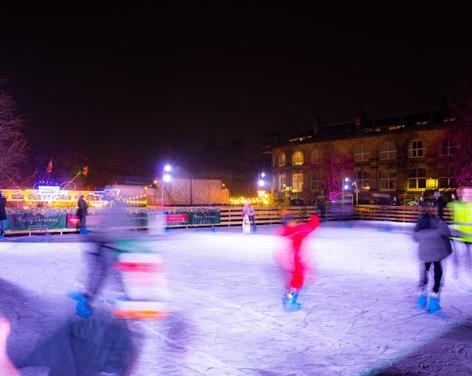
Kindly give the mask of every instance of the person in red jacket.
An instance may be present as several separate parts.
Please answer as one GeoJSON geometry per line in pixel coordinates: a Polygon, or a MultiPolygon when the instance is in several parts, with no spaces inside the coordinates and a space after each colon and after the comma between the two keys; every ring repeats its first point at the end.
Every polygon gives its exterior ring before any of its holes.
{"type": "Polygon", "coordinates": [[[287,286],[288,291],[284,298],[284,308],[288,311],[297,311],[301,309],[301,305],[296,302],[300,291],[304,285],[307,266],[303,256],[302,248],[303,240],[321,224],[318,215],[313,215],[308,223],[298,224],[291,213],[287,211],[282,211],[281,215],[283,226],[277,233],[281,236],[288,240],[290,245],[284,254],[278,254],[278,262],[289,272],[288,275],[289,276],[287,286]]]}

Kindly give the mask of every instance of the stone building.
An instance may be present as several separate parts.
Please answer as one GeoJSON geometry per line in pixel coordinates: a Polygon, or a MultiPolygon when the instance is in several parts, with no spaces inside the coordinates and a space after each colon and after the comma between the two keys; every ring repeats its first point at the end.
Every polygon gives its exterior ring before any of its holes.
{"type": "Polygon", "coordinates": [[[280,201],[284,199],[302,199],[305,204],[311,204],[320,193],[340,192],[344,189],[358,193],[364,202],[376,193],[386,197],[398,196],[402,200],[416,199],[429,190],[449,190],[454,188],[454,173],[452,163],[456,149],[456,143],[451,136],[456,120],[453,116],[445,116],[438,113],[423,113],[403,117],[370,121],[364,118],[359,118],[353,122],[330,124],[317,124],[314,129],[288,140],[272,149],[273,177],[273,189],[280,201]],[[344,184],[344,178],[348,178],[349,187],[344,184]]]}

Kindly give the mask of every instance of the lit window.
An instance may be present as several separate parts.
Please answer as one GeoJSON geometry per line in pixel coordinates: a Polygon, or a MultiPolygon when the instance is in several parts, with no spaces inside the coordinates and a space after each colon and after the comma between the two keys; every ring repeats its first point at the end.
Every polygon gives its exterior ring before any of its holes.
{"type": "Polygon", "coordinates": [[[450,138],[445,138],[441,144],[440,150],[440,154],[443,156],[451,156],[455,154],[457,150],[457,147],[450,138]]]}
{"type": "Polygon", "coordinates": [[[450,188],[454,187],[454,180],[455,174],[453,169],[449,166],[445,166],[438,169],[438,178],[439,188],[450,188]]]}
{"type": "Polygon", "coordinates": [[[286,164],[286,154],[283,152],[282,151],[279,155],[278,162],[278,166],[280,167],[284,167],[286,164]]]}
{"type": "Polygon", "coordinates": [[[286,176],[285,174],[281,174],[280,176],[279,174],[279,181],[278,188],[279,186],[279,191],[282,192],[285,190],[286,186],[286,176]]]}
{"type": "Polygon", "coordinates": [[[321,150],[319,149],[314,149],[312,153],[311,154],[311,163],[314,164],[320,163],[322,158],[321,150]]]}
{"type": "Polygon", "coordinates": [[[360,188],[365,188],[369,187],[369,181],[370,177],[369,172],[364,170],[361,170],[356,173],[357,183],[357,187],[360,188]]]}
{"type": "Polygon", "coordinates": [[[389,169],[391,170],[380,171],[380,190],[396,190],[396,184],[397,174],[395,169],[389,169]]]}
{"type": "Polygon", "coordinates": [[[380,148],[380,160],[391,160],[396,159],[397,155],[397,153],[395,145],[391,142],[387,142],[383,144],[382,144],[380,148]]]}
{"type": "Polygon", "coordinates": [[[302,192],[303,190],[303,173],[295,173],[293,174],[292,175],[292,191],[295,192],[302,192]]]}
{"type": "Polygon", "coordinates": [[[424,157],[425,153],[423,141],[415,140],[411,142],[410,145],[408,152],[409,157],[412,158],[424,157]]]}
{"type": "Polygon", "coordinates": [[[425,189],[426,187],[426,169],[418,168],[410,168],[408,171],[408,189],[425,189]]]}
{"type": "Polygon", "coordinates": [[[366,149],[364,145],[362,144],[363,145],[359,145],[354,148],[354,161],[359,162],[361,162],[368,161],[370,157],[370,152],[366,149]]]}
{"type": "Polygon", "coordinates": [[[311,191],[315,191],[313,192],[319,191],[322,189],[322,185],[320,175],[320,173],[315,171],[315,172],[312,173],[311,184],[311,191]]]}
{"type": "Polygon", "coordinates": [[[292,160],[292,165],[297,166],[303,165],[304,163],[304,157],[302,152],[300,151],[296,151],[293,153],[292,160]]]}

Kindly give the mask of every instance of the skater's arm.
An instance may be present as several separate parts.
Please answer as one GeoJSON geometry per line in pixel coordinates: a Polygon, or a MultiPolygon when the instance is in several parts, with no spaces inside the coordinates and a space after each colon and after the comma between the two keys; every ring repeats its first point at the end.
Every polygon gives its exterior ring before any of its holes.
{"type": "Polygon", "coordinates": [[[448,225],[444,222],[442,221],[438,221],[438,231],[441,236],[445,237],[449,237],[451,236],[451,232],[448,225]]]}
{"type": "Polygon", "coordinates": [[[0,317],[0,375],[5,376],[21,376],[21,374],[17,368],[14,365],[10,359],[7,352],[7,342],[11,329],[10,322],[1,316],[0,317]]]}

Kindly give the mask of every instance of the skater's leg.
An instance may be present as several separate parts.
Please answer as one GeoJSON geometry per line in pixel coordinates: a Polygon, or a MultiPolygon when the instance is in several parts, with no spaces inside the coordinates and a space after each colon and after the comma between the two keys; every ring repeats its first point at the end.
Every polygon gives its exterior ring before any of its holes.
{"type": "Polygon", "coordinates": [[[433,292],[429,295],[428,312],[431,314],[436,312],[440,310],[441,308],[439,302],[439,293],[441,285],[442,275],[443,274],[441,262],[434,262],[434,283],[433,292]]]}
{"type": "Polygon", "coordinates": [[[249,216],[251,227],[252,232],[256,232],[257,228],[256,230],[255,217],[254,215],[250,216],[249,216]]]}
{"type": "Polygon", "coordinates": [[[426,287],[428,283],[428,274],[431,266],[431,262],[423,262],[425,263],[420,263],[420,275],[419,288],[420,290],[424,290],[426,287]]]}
{"type": "Polygon", "coordinates": [[[443,272],[442,267],[442,265],[440,261],[438,262],[434,262],[434,281],[433,292],[437,294],[439,294],[443,272]]]}
{"type": "Polygon", "coordinates": [[[297,301],[298,295],[304,284],[304,266],[300,259],[300,258],[297,252],[294,257],[294,262],[293,269],[289,285],[289,291],[286,298],[285,305],[285,309],[288,311],[296,311],[301,309],[301,305],[297,301]]]}
{"type": "Polygon", "coordinates": [[[109,267],[107,257],[107,251],[104,247],[104,244],[98,243],[94,252],[87,253],[87,261],[89,270],[85,294],[88,298],[91,302],[100,290],[107,276],[109,267]]]}
{"type": "Polygon", "coordinates": [[[467,242],[464,242],[464,243],[466,250],[467,267],[470,269],[472,269],[472,262],[471,247],[471,243],[467,242]]]}
{"type": "Polygon", "coordinates": [[[427,298],[426,287],[428,283],[428,276],[429,270],[431,266],[431,263],[420,263],[420,277],[417,304],[419,309],[425,309],[427,304],[427,298]]]}

